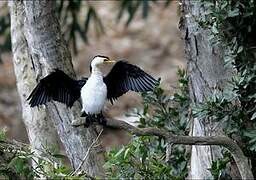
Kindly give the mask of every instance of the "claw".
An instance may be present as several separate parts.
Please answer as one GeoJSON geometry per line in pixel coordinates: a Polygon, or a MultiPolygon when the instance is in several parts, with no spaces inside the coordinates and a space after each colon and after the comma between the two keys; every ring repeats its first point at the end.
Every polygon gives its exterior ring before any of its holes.
{"type": "Polygon", "coordinates": [[[81,117],[85,117],[85,122],[84,127],[88,128],[89,127],[92,122],[93,124],[94,119],[93,115],[89,114],[88,114],[85,112],[84,111],[81,115],[81,117]]]}
{"type": "Polygon", "coordinates": [[[81,117],[85,117],[85,122],[84,127],[88,128],[90,125],[91,124],[94,122],[98,122],[100,124],[104,126],[106,126],[107,122],[105,118],[102,113],[96,115],[94,114],[88,114],[84,112],[83,112],[81,116],[81,117]]]}
{"type": "Polygon", "coordinates": [[[106,126],[107,122],[105,118],[102,113],[98,115],[98,120],[99,124],[104,125],[102,126],[106,126]]]}
{"type": "Polygon", "coordinates": [[[87,116],[86,121],[84,125],[84,127],[88,128],[90,126],[90,122],[91,123],[89,118],[87,116]]]}

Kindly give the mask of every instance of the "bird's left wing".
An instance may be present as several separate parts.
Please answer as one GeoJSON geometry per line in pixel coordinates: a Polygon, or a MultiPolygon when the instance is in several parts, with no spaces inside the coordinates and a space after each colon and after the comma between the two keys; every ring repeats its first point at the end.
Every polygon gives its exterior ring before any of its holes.
{"type": "Polygon", "coordinates": [[[65,104],[69,107],[72,107],[73,103],[80,98],[80,91],[82,87],[86,82],[88,78],[85,78],[81,80],[75,80],[71,78],[61,70],[55,69],[56,70],[44,78],[40,80],[40,81],[30,94],[28,98],[30,106],[32,107],[44,104],[52,100],[64,103],[65,104]]]}
{"type": "Polygon", "coordinates": [[[155,80],[152,76],[148,74],[138,67],[134,65],[130,64],[125,61],[118,61],[113,67],[112,69],[107,76],[104,77],[104,81],[107,87],[107,99],[111,101],[111,103],[119,97],[129,91],[129,90],[137,92],[141,92],[152,91],[156,85],[157,84],[157,80],[155,80]]]}

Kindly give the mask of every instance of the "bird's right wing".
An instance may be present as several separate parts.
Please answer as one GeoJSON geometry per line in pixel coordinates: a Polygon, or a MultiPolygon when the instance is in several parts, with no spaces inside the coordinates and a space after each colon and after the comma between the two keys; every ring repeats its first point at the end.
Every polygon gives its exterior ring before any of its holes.
{"type": "Polygon", "coordinates": [[[74,80],[62,71],[57,69],[54,69],[56,70],[44,78],[40,80],[40,81],[30,94],[28,98],[30,106],[33,107],[44,104],[52,100],[64,103],[65,104],[69,107],[72,107],[73,103],[80,98],[80,91],[83,86],[86,82],[88,78],[85,78],[81,80],[74,80]]]}
{"type": "Polygon", "coordinates": [[[119,97],[121,96],[130,90],[133,91],[138,92],[142,92],[153,91],[154,87],[157,85],[158,81],[137,66],[130,64],[125,61],[118,61],[113,67],[112,69],[107,76],[104,77],[104,81],[107,87],[107,99],[111,101],[111,103],[119,97]]]}

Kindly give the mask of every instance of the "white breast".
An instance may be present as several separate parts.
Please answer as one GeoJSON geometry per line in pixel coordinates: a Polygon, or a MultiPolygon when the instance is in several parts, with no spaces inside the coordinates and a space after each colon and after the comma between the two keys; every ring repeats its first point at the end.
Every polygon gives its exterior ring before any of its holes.
{"type": "Polygon", "coordinates": [[[99,75],[91,75],[89,79],[87,80],[86,84],[82,87],[81,91],[81,95],[83,107],[82,111],[84,111],[88,114],[97,114],[101,112],[104,106],[105,100],[106,102],[107,92],[107,88],[104,82],[103,81],[103,77],[99,75]]]}

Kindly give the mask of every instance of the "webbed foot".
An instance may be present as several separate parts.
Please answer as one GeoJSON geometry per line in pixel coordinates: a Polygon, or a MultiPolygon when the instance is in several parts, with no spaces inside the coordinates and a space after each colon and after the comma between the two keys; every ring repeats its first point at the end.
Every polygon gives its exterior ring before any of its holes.
{"type": "Polygon", "coordinates": [[[85,120],[84,127],[88,128],[93,121],[93,119],[92,115],[88,114],[84,111],[83,111],[80,117],[85,117],[85,120]]]}
{"type": "Polygon", "coordinates": [[[104,126],[106,126],[107,122],[106,118],[104,117],[102,113],[100,114],[99,114],[97,118],[99,123],[100,124],[104,126]]]}

